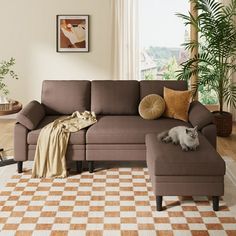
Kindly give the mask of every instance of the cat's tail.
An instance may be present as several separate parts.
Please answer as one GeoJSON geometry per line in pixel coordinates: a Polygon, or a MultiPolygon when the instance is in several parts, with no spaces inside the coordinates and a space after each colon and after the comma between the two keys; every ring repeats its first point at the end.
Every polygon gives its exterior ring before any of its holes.
{"type": "Polygon", "coordinates": [[[168,134],[169,130],[165,130],[167,131],[164,131],[160,133],[157,135],[157,139],[160,141],[164,141],[162,140],[168,136],[168,134]]]}

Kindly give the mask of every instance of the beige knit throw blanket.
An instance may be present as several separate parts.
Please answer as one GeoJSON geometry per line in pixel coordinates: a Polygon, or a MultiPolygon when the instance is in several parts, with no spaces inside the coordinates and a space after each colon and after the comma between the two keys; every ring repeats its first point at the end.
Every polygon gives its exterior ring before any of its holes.
{"type": "Polygon", "coordinates": [[[41,131],[38,138],[35,155],[34,163],[32,173],[32,178],[52,178],[63,178],[67,177],[66,162],[65,156],[70,135],[71,132],[76,132],[97,122],[96,117],[94,112],[86,111],[82,113],[76,111],[70,116],[66,116],[58,119],[44,127],[41,131]]]}

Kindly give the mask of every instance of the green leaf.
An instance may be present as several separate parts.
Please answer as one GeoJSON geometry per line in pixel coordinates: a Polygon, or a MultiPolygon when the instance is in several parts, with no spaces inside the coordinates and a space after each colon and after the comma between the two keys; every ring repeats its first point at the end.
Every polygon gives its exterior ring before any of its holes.
{"type": "Polygon", "coordinates": [[[184,24],[193,26],[199,34],[199,41],[197,42],[192,41],[186,42],[183,45],[186,49],[191,51],[198,46],[198,54],[182,63],[180,70],[177,71],[177,78],[180,80],[189,80],[193,75],[198,75],[198,82],[192,85],[192,89],[196,91],[199,89],[199,86],[207,87],[208,90],[213,90],[217,94],[219,101],[224,100],[226,104],[236,106],[236,91],[235,84],[232,85],[230,77],[236,70],[236,29],[235,25],[236,7],[236,0],[231,0],[230,4],[225,5],[216,0],[189,0],[195,4],[195,9],[198,10],[198,17],[194,18],[192,14],[188,12],[188,15],[178,14],[177,15],[184,20],[184,24]]]}
{"type": "Polygon", "coordinates": [[[15,64],[15,59],[11,57],[9,61],[4,61],[0,62],[0,93],[2,90],[2,93],[6,95],[10,92],[9,91],[6,84],[2,81],[9,77],[14,79],[18,79],[18,77],[17,75],[12,68],[15,64]]]}

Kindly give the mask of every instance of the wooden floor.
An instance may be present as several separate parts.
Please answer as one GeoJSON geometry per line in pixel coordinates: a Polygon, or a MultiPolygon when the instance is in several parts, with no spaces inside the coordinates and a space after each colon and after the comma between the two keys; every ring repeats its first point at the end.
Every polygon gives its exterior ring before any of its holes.
{"type": "MultiPolygon", "coordinates": [[[[5,151],[4,155],[13,155],[13,140],[14,126],[15,120],[11,119],[0,119],[0,147],[4,147],[5,151]]],[[[217,140],[217,149],[219,153],[223,156],[227,156],[230,157],[236,161],[236,123],[234,123],[233,128],[233,132],[231,136],[226,138],[222,138],[218,137],[217,140]]]]}
{"type": "Polygon", "coordinates": [[[15,120],[13,119],[0,119],[0,148],[4,148],[4,156],[12,156],[13,154],[13,140],[14,128],[15,120]]]}
{"type": "Polygon", "coordinates": [[[217,149],[219,153],[223,156],[227,156],[230,157],[236,161],[236,121],[233,126],[233,131],[230,137],[225,138],[221,137],[217,137],[217,149]]]}

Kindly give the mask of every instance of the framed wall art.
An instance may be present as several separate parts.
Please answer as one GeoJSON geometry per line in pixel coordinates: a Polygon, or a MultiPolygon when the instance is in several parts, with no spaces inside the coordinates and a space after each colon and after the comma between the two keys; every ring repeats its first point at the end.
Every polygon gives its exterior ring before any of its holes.
{"type": "Polygon", "coordinates": [[[89,50],[89,16],[87,15],[57,15],[57,52],[88,52],[89,50]]]}

